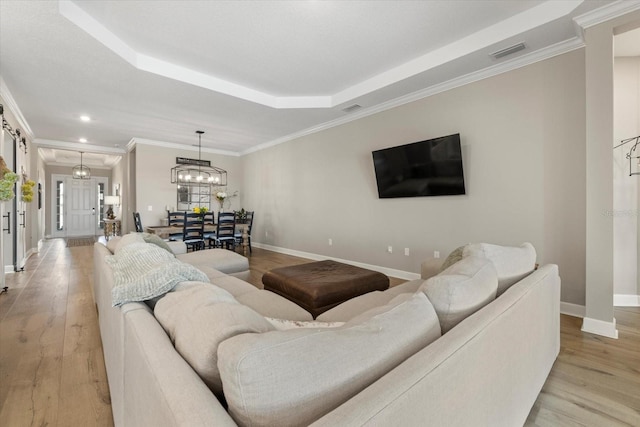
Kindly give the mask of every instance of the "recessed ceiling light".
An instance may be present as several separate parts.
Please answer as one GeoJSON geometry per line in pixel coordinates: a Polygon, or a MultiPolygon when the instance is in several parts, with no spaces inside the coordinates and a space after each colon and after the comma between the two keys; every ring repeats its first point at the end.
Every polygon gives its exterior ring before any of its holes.
{"type": "Polygon", "coordinates": [[[80,137],[79,142],[84,143],[88,142],[87,141],[87,139],[85,138],[81,138],[80,137]]]}
{"type": "Polygon", "coordinates": [[[80,120],[84,122],[88,122],[92,120],[91,119],[90,116],[86,115],[82,115],[81,117],[80,115],[80,120]]]}

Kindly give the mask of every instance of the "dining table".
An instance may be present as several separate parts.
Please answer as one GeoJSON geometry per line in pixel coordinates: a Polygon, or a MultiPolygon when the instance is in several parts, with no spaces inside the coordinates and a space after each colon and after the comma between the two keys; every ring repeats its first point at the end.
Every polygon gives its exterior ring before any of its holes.
{"type": "MultiPolygon", "coordinates": [[[[181,234],[184,229],[180,226],[174,226],[163,225],[159,226],[144,226],[145,231],[151,234],[155,234],[164,239],[169,238],[173,234],[181,234]]],[[[236,223],[235,226],[237,231],[242,231],[242,247],[244,256],[247,256],[249,244],[249,237],[248,233],[249,229],[249,224],[236,223]]],[[[204,224],[204,233],[215,233],[217,228],[215,224],[204,224]]]]}

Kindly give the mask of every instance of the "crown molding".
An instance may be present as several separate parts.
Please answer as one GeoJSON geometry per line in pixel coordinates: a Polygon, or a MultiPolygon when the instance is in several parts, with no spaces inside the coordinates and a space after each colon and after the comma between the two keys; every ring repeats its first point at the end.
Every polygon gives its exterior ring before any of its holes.
{"type": "Polygon", "coordinates": [[[63,141],[44,139],[34,139],[31,143],[35,146],[80,152],[78,151],[97,153],[121,155],[126,154],[125,150],[119,148],[115,148],[95,145],[87,144],[77,145],[80,143],[74,143],[63,141]]]}
{"type": "Polygon", "coordinates": [[[381,89],[475,52],[528,30],[568,15],[584,0],[546,1],[497,23],[433,51],[361,81],[354,85],[336,93],[311,96],[280,96],[260,91],[138,52],[92,16],[70,0],[60,0],[58,8],[60,14],[137,69],[241,99],[277,109],[332,108],[352,101],[357,98],[377,91],[381,89]]]}
{"type": "Polygon", "coordinates": [[[573,18],[574,22],[583,30],[610,20],[626,14],[640,9],[640,0],[620,0],[593,10],[573,18]]]}
{"type": "Polygon", "coordinates": [[[12,95],[10,91],[3,78],[0,75],[0,95],[6,104],[6,108],[11,112],[17,121],[20,128],[24,132],[26,137],[31,141],[34,139],[34,135],[26,119],[22,113],[18,105],[12,95]]]}
{"type": "MultiPolygon", "coordinates": [[[[184,151],[191,151],[198,152],[198,146],[193,146],[162,141],[139,138],[132,138],[126,146],[127,153],[134,149],[136,145],[148,145],[167,148],[178,149],[184,151]]],[[[199,151],[209,153],[237,157],[241,155],[239,152],[201,147],[199,151]]]]}
{"type": "Polygon", "coordinates": [[[358,110],[350,115],[337,119],[264,143],[243,151],[239,154],[245,155],[284,143],[302,137],[347,123],[434,95],[507,72],[585,47],[584,41],[577,37],[570,39],[531,53],[523,55],[511,60],[444,82],[374,106],[358,110]]]}

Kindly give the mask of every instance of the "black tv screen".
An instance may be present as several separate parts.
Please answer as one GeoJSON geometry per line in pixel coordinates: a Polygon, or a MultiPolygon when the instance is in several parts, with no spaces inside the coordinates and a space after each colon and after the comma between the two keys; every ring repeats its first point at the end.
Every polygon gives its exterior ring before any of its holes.
{"type": "Polygon", "coordinates": [[[372,151],[379,198],[385,198],[455,195],[465,194],[465,189],[460,140],[460,134],[456,134],[447,136],[374,151],[372,151]]]}

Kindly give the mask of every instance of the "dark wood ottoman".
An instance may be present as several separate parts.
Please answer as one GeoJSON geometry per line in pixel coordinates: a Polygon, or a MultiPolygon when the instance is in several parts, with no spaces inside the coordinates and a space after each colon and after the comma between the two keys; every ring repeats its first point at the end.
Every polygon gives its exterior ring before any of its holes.
{"type": "Polygon", "coordinates": [[[277,268],[265,273],[262,278],[264,289],[274,292],[292,301],[311,313],[314,319],[322,313],[349,299],[369,292],[386,290],[389,286],[389,280],[387,276],[381,273],[329,260],[321,261],[287,267],[277,268]]]}

